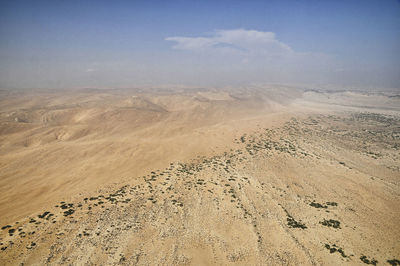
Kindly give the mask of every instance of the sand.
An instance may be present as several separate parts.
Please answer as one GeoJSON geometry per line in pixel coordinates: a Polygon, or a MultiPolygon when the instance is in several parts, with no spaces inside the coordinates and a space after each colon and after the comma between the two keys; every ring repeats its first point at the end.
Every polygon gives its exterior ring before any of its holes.
{"type": "Polygon", "coordinates": [[[254,87],[243,89],[130,89],[108,90],[85,89],[75,90],[0,90],[0,227],[0,264],[5,265],[81,264],[174,265],[329,265],[397,262],[400,257],[400,208],[398,204],[400,196],[400,98],[392,93],[381,93],[309,91],[282,87],[254,87]]]}

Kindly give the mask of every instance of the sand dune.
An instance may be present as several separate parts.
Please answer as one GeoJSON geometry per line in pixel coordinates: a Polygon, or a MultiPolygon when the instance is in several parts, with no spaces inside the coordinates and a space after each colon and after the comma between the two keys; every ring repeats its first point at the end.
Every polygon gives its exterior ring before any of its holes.
{"type": "Polygon", "coordinates": [[[102,90],[92,89],[70,90],[0,90],[0,186],[1,264],[125,264],[260,265],[322,265],[396,262],[400,257],[399,232],[400,164],[400,99],[391,94],[353,92],[309,91],[300,89],[254,87],[238,89],[138,89],[102,90]]]}

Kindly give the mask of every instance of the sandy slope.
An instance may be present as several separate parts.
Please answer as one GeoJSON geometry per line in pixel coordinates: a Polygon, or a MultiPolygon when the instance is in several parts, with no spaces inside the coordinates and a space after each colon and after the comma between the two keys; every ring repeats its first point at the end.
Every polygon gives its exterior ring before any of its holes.
{"type": "Polygon", "coordinates": [[[1,112],[0,143],[0,202],[1,226],[11,225],[1,231],[1,264],[58,264],[62,263],[121,264],[238,264],[245,265],[354,264],[377,261],[381,263],[400,257],[399,235],[400,213],[399,203],[400,131],[399,100],[395,97],[355,93],[323,93],[254,88],[237,90],[97,90],[24,92],[2,91],[0,99],[1,112]]]}

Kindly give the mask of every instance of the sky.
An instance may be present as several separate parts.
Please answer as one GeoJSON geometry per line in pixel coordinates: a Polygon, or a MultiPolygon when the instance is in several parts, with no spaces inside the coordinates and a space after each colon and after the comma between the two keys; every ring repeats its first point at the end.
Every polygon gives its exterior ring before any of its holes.
{"type": "Polygon", "coordinates": [[[102,1],[68,0],[36,1],[0,0],[0,88],[35,88],[126,87],[172,85],[203,86],[240,86],[269,83],[323,85],[400,88],[400,0],[369,0],[249,1],[222,0],[202,1],[150,1],[102,1]]]}

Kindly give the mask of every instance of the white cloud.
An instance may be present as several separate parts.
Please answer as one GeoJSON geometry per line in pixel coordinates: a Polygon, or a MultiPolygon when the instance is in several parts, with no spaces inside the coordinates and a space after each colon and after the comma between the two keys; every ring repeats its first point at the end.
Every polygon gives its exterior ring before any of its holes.
{"type": "Polygon", "coordinates": [[[308,80],[316,81],[325,79],[328,80],[333,70],[338,68],[335,56],[319,52],[309,51],[298,51],[287,44],[279,40],[274,32],[240,29],[234,29],[230,30],[216,30],[208,34],[193,37],[181,36],[168,37],[164,40],[174,42],[173,49],[188,51],[182,54],[176,59],[172,58],[170,62],[174,61],[178,73],[187,73],[186,76],[217,83],[227,81],[238,82],[304,82],[308,80]]]}
{"type": "Polygon", "coordinates": [[[201,50],[212,47],[214,45],[218,43],[216,42],[212,38],[196,37],[192,38],[188,37],[169,37],[165,39],[168,41],[174,41],[178,43],[172,47],[176,49],[189,50],[201,50]]]}
{"type": "Polygon", "coordinates": [[[245,54],[283,55],[293,53],[293,50],[286,44],[276,39],[275,33],[252,30],[238,29],[232,30],[216,30],[208,37],[169,37],[164,40],[177,42],[172,48],[184,50],[199,51],[214,51],[235,52],[245,54]]]}

